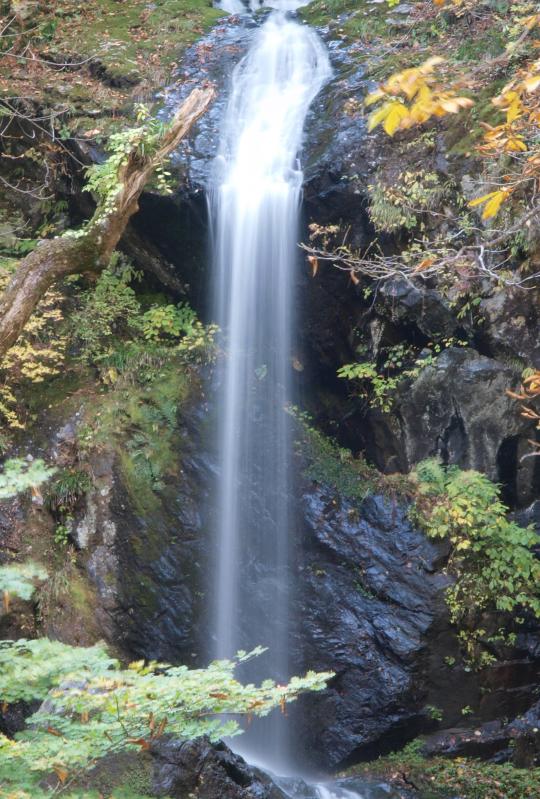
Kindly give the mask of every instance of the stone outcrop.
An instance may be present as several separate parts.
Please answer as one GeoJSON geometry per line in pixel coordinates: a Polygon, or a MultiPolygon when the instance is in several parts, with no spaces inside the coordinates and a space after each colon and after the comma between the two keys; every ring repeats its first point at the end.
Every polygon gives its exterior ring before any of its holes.
{"type": "Polygon", "coordinates": [[[516,402],[505,392],[518,388],[519,376],[516,370],[500,361],[481,355],[472,349],[452,347],[444,351],[413,380],[407,380],[397,393],[394,412],[384,415],[375,411],[369,411],[369,451],[379,467],[386,471],[408,471],[418,462],[429,457],[439,457],[445,464],[456,464],[465,469],[475,469],[485,474],[492,480],[502,483],[505,489],[505,499],[511,504],[526,505],[538,495],[538,478],[534,459],[520,459],[531,448],[527,440],[533,436],[532,425],[522,419],[516,402]]]}

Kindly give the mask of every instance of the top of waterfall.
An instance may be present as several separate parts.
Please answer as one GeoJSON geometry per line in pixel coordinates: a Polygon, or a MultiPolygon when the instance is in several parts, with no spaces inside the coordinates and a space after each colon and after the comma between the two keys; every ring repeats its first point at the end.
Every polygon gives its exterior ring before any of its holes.
{"type": "Polygon", "coordinates": [[[310,0],[219,0],[216,4],[218,7],[231,14],[244,14],[250,12],[255,12],[261,8],[266,7],[285,12],[288,11],[295,11],[303,6],[308,4],[310,0]]]}

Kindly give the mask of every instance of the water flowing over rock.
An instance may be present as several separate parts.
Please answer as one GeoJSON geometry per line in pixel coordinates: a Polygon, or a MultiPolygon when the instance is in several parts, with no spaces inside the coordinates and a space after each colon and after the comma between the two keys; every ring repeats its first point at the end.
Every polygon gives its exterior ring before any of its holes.
{"type": "MultiPolygon", "coordinates": [[[[330,73],[326,54],[315,33],[285,16],[280,3],[256,34],[248,52],[233,73],[231,95],[222,125],[221,142],[210,192],[210,200],[216,258],[216,317],[223,331],[226,354],[223,364],[219,404],[219,480],[217,494],[217,521],[214,628],[216,657],[231,657],[239,649],[250,649],[263,639],[271,647],[268,667],[275,678],[283,682],[289,673],[290,595],[288,572],[294,532],[289,506],[292,446],[287,405],[291,400],[294,294],[302,173],[297,161],[308,107],[330,73]],[[259,589],[259,601],[254,601],[250,587],[255,573],[270,590],[259,589]]],[[[263,747],[267,758],[273,748],[285,757],[287,745],[283,731],[263,747]]]]}

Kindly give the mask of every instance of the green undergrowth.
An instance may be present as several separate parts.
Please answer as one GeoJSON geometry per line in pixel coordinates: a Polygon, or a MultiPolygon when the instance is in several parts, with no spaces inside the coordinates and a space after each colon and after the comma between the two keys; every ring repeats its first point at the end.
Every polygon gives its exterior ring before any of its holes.
{"type": "Polygon", "coordinates": [[[72,0],[64,0],[57,4],[56,11],[49,23],[54,26],[54,35],[47,49],[52,52],[70,47],[76,42],[79,53],[87,56],[96,54],[109,70],[112,77],[130,77],[134,70],[139,77],[144,76],[146,70],[174,62],[182,48],[195,42],[223,13],[213,7],[210,0],[156,0],[152,3],[141,0],[93,0],[82,5],[72,0]]]}
{"type": "Polygon", "coordinates": [[[410,495],[411,487],[408,476],[399,474],[385,475],[372,466],[362,457],[355,457],[349,449],[340,446],[336,440],[314,427],[308,414],[295,409],[293,413],[298,425],[297,450],[305,462],[304,474],[308,479],[334,489],[339,496],[352,500],[361,501],[371,494],[379,492],[391,497],[400,497],[405,500],[410,495]]]}
{"type": "MultiPolygon", "coordinates": [[[[367,0],[315,0],[299,12],[306,22],[327,30],[327,37],[340,40],[349,47],[348,58],[350,65],[361,64],[365,80],[385,81],[392,73],[416,66],[431,56],[441,56],[447,62],[444,69],[449,81],[464,80],[463,93],[474,98],[475,104],[471,109],[444,121],[443,125],[447,148],[454,156],[470,155],[483,136],[485,124],[494,125],[502,121],[501,113],[491,102],[513,74],[516,62],[534,55],[533,45],[527,39],[508,63],[500,63],[508,43],[513,20],[507,3],[486,3],[479,15],[455,14],[451,9],[439,10],[430,3],[417,0],[407,5],[407,13],[400,13],[391,2],[372,3],[367,0]]],[[[519,13],[533,13],[534,5],[523,3],[519,13]]]]}
{"type": "Polygon", "coordinates": [[[304,475],[308,479],[333,489],[337,496],[360,502],[371,494],[378,493],[409,505],[410,520],[431,539],[445,539],[449,545],[449,555],[444,569],[453,581],[445,593],[450,619],[454,626],[463,656],[469,669],[490,668],[515,645],[517,633],[527,618],[540,617],[540,566],[535,555],[536,536],[532,527],[523,528],[508,518],[508,508],[500,501],[500,487],[475,470],[463,470],[456,466],[445,467],[435,460],[422,461],[411,474],[385,475],[313,427],[307,415],[294,410],[298,430],[297,449],[304,462],[304,475]]]}
{"type": "Polygon", "coordinates": [[[515,767],[510,764],[498,764],[485,762],[469,758],[459,758],[452,760],[440,757],[426,759],[421,753],[422,740],[416,740],[402,750],[366,764],[355,766],[345,772],[343,776],[363,776],[371,778],[375,777],[385,779],[404,787],[415,786],[421,793],[423,799],[492,799],[531,799],[540,795],[540,768],[524,769],[515,767]]]}
{"type": "Polygon", "coordinates": [[[374,489],[374,470],[363,460],[355,459],[350,450],[339,446],[337,442],[323,433],[312,425],[308,416],[295,410],[295,417],[298,422],[298,430],[297,449],[306,462],[304,473],[309,480],[326,485],[334,489],[342,497],[360,501],[366,498],[374,489]]]}
{"type": "Polygon", "coordinates": [[[413,476],[417,483],[415,501],[410,514],[412,519],[430,538],[447,540],[451,548],[447,566],[447,572],[455,578],[455,583],[446,590],[446,601],[464,653],[469,663],[482,667],[494,664],[500,646],[513,645],[516,637],[515,631],[528,614],[540,619],[540,564],[534,552],[538,539],[532,525],[525,528],[508,519],[508,509],[501,501],[499,487],[482,474],[472,470],[462,470],[455,466],[445,468],[433,459],[419,463],[413,476]],[[502,628],[491,630],[485,614],[504,613],[506,622],[502,628]]]}
{"type": "Polygon", "coordinates": [[[160,507],[159,492],[164,488],[166,479],[174,475],[179,461],[178,415],[197,383],[197,378],[178,357],[157,346],[141,345],[132,347],[129,353],[117,353],[124,363],[115,386],[103,392],[100,407],[89,411],[79,434],[81,447],[95,448],[112,446],[117,453],[123,479],[135,509],[142,515],[160,507]]]}

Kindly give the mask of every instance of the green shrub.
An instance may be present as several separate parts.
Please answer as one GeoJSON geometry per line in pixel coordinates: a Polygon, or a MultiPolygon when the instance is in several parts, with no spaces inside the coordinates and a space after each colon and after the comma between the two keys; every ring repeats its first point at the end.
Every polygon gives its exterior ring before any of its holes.
{"type": "Polygon", "coordinates": [[[83,293],[81,309],[72,314],[70,322],[74,341],[79,345],[81,359],[88,364],[95,364],[111,353],[119,336],[136,334],[141,310],[134,291],[129,284],[133,276],[133,271],[127,267],[116,272],[113,264],[108,269],[104,270],[99,277],[94,288],[83,293]]]}
{"type": "Polygon", "coordinates": [[[3,790],[19,799],[35,799],[64,793],[109,754],[123,752],[147,752],[155,741],[165,734],[181,739],[193,739],[206,735],[213,741],[242,732],[236,716],[263,716],[293,700],[302,692],[323,689],[332,674],[310,672],[303,678],[292,677],[288,685],[277,685],[269,679],[260,686],[244,686],[233,676],[236,665],[265,650],[259,648],[250,653],[239,653],[234,661],[216,661],[206,669],[191,670],[186,667],[140,661],[123,668],[101,645],[80,648],[42,638],[35,640],[5,641],[0,643],[0,703],[7,706],[18,702],[48,699],[28,721],[28,726],[12,740],[0,734],[0,770],[3,790]]]}
{"type": "Polygon", "coordinates": [[[414,785],[425,799],[448,799],[448,797],[461,797],[465,799],[532,799],[540,795],[540,768],[527,769],[517,768],[508,763],[500,764],[467,758],[450,759],[442,757],[424,758],[421,753],[423,741],[418,738],[400,751],[382,757],[369,763],[353,767],[346,772],[346,776],[359,775],[369,779],[398,780],[398,784],[414,785]]]}
{"type": "Polygon", "coordinates": [[[481,665],[488,665],[495,657],[483,648],[485,644],[511,642],[511,638],[501,630],[489,637],[485,629],[477,625],[484,611],[512,613],[519,623],[522,614],[527,611],[540,618],[540,561],[536,558],[533,548],[539,541],[532,527],[523,528],[507,518],[507,509],[499,498],[499,488],[482,474],[472,470],[464,471],[454,466],[446,468],[433,459],[417,465],[415,475],[417,485],[416,500],[411,512],[412,519],[432,538],[449,539],[451,549],[447,569],[455,578],[455,583],[447,591],[446,597],[452,620],[460,630],[459,635],[469,659],[481,665]]]}
{"type": "Polygon", "coordinates": [[[32,596],[35,590],[35,582],[47,579],[47,573],[43,567],[31,561],[28,561],[22,564],[12,564],[4,566],[0,566],[0,594],[3,598],[5,610],[9,610],[9,605],[10,597],[15,596],[28,601],[32,596]]]}
{"type": "Polygon", "coordinates": [[[3,470],[0,474],[0,501],[9,498],[30,488],[35,488],[46,481],[53,475],[56,470],[47,466],[42,459],[38,459],[31,461],[27,461],[23,459],[9,459],[4,465],[3,470]]]}

